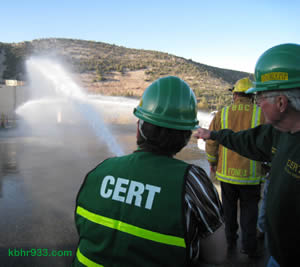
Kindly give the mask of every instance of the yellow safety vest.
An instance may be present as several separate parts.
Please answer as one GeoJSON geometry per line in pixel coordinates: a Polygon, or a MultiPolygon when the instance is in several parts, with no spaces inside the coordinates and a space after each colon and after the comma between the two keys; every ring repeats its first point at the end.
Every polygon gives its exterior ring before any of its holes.
{"type": "MultiPolygon", "coordinates": [[[[234,184],[249,185],[255,185],[260,183],[264,177],[264,174],[260,162],[247,159],[221,145],[219,145],[217,141],[209,140],[206,143],[206,151],[208,160],[212,165],[217,165],[216,176],[217,179],[223,182],[234,184]]],[[[235,132],[255,127],[263,123],[264,119],[260,108],[252,103],[250,99],[246,98],[239,98],[235,103],[229,106],[225,107],[217,113],[210,125],[210,130],[232,129],[235,132]]]]}

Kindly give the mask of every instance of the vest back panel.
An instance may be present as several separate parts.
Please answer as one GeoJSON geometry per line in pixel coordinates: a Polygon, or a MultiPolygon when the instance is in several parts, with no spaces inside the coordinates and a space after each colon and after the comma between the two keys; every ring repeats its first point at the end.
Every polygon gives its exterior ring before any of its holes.
{"type": "MultiPolygon", "coordinates": [[[[88,259],[103,266],[185,266],[186,252],[184,236],[185,228],[182,204],[184,177],[189,165],[181,161],[163,156],[159,156],[146,152],[137,152],[126,156],[107,159],[91,172],[87,176],[77,198],[76,226],[80,235],[79,249],[81,254],[88,259]]],[[[78,257],[74,262],[78,262],[78,257]]]]}

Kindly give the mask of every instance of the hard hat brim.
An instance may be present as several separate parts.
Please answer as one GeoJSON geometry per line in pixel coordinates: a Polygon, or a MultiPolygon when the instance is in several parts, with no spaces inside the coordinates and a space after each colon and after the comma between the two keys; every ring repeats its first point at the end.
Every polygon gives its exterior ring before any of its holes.
{"type": "Polygon", "coordinates": [[[252,94],[258,91],[264,91],[264,89],[260,90],[257,88],[254,87],[250,88],[244,93],[248,94],[252,94]]]}

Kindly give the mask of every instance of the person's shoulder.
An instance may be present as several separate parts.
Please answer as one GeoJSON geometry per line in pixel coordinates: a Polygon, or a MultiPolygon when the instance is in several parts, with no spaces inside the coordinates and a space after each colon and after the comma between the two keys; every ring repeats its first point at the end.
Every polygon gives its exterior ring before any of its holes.
{"type": "Polygon", "coordinates": [[[188,170],[187,176],[187,180],[189,183],[196,184],[204,184],[206,185],[211,184],[210,178],[208,176],[205,170],[197,165],[191,164],[188,170]]]}
{"type": "Polygon", "coordinates": [[[115,164],[125,158],[129,156],[130,155],[123,155],[125,156],[120,156],[110,157],[105,159],[101,162],[96,165],[88,174],[92,173],[98,170],[99,169],[106,167],[108,165],[115,164]]]}
{"type": "Polygon", "coordinates": [[[206,176],[206,173],[204,169],[199,166],[198,166],[194,164],[190,164],[189,172],[195,174],[200,175],[198,174],[202,175],[205,174],[206,176]]]}

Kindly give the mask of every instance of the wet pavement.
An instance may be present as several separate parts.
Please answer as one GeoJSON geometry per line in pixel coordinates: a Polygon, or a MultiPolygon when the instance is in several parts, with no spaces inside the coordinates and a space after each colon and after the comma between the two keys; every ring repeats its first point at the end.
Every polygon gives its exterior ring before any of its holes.
{"type": "Polygon", "coordinates": [[[227,252],[227,257],[225,263],[221,265],[219,265],[203,264],[198,266],[205,267],[266,267],[269,256],[268,252],[265,250],[264,245],[264,241],[262,240],[258,240],[258,247],[262,254],[262,256],[258,258],[250,258],[246,255],[240,252],[241,248],[241,240],[239,239],[236,247],[230,251],[227,252]]]}
{"type": "Polygon", "coordinates": [[[74,223],[74,209],[76,195],[86,173],[107,157],[112,156],[104,144],[99,143],[91,132],[86,130],[84,135],[78,134],[80,131],[74,127],[70,128],[61,127],[55,136],[39,135],[23,135],[13,131],[8,132],[0,131],[0,212],[1,216],[0,225],[0,266],[31,266],[70,266],[78,239],[74,223]],[[66,256],[43,256],[53,252],[57,254],[66,256]]]}
{"type": "MultiPolygon", "coordinates": [[[[33,132],[20,132],[16,130],[0,131],[0,212],[1,216],[0,223],[0,266],[11,267],[19,266],[26,267],[69,266],[74,256],[78,238],[74,223],[74,215],[75,199],[85,174],[106,158],[113,155],[108,150],[105,143],[99,142],[90,130],[68,125],[58,127],[54,133],[47,134],[47,131],[37,134],[33,132]]],[[[118,141],[124,145],[124,149],[127,154],[135,148],[135,125],[112,126],[112,133],[116,136],[118,141]]],[[[239,247],[228,258],[225,266],[235,266],[239,267],[246,266],[265,266],[266,254],[259,260],[249,260],[247,256],[239,253],[239,247]]],[[[179,158],[184,158],[188,161],[208,167],[203,159],[204,155],[191,144],[184,151],[179,154],[179,158]]]]}

